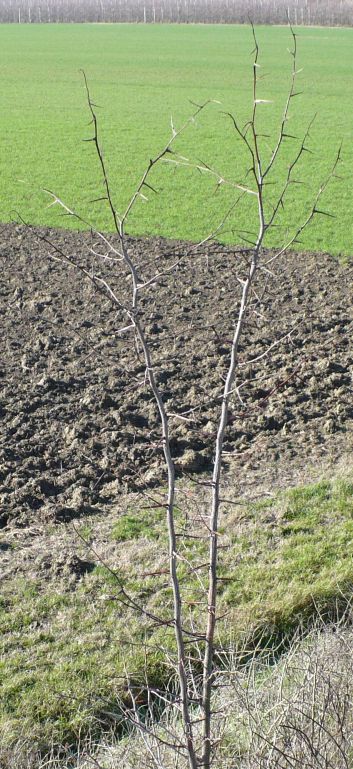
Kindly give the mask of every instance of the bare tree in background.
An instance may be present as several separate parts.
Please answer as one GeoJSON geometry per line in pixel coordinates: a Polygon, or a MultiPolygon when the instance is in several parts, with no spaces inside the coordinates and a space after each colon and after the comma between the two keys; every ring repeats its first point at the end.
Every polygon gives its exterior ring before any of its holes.
{"type": "Polygon", "coordinates": [[[353,0],[275,0],[76,0],[72,2],[68,0],[0,0],[0,23],[11,23],[124,22],[161,23],[224,23],[247,24],[250,16],[255,24],[285,24],[289,15],[295,25],[353,26],[353,0]]]}
{"type": "MultiPolygon", "coordinates": [[[[219,516],[222,504],[223,452],[231,402],[237,392],[236,377],[239,372],[239,347],[245,327],[259,302],[255,278],[263,275],[262,290],[266,291],[266,281],[271,278],[272,267],[298,239],[302,232],[315,216],[327,214],[319,207],[320,200],[340,161],[340,150],[329,174],[317,192],[306,216],[282,245],[270,255],[266,249],[267,239],[276,226],[289,191],[296,182],[294,173],[307,148],[311,123],[299,142],[287,132],[287,125],[292,101],[297,94],[297,35],[290,27],[292,42],[292,68],[290,85],[277,135],[271,153],[264,152],[259,124],[259,114],[267,100],[259,97],[259,48],[255,31],[252,26],[254,49],[251,116],[245,126],[240,125],[236,116],[229,114],[232,129],[245,150],[249,161],[246,181],[239,183],[225,178],[215,169],[203,163],[195,163],[179,155],[175,149],[178,138],[201,116],[209,103],[196,106],[193,114],[178,131],[172,126],[171,136],[164,148],[149,162],[124,212],[118,215],[101,146],[96,109],[84,74],[88,104],[93,128],[92,140],[99,161],[104,187],[103,199],[108,206],[117,243],[92,227],[93,233],[104,249],[102,260],[123,269],[128,288],[119,292],[110,280],[92,262],[91,266],[76,262],[75,257],[66,253],[47,237],[43,236],[57,259],[76,268],[109,301],[123,323],[119,331],[131,333],[142,356],[146,378],[157,409],[160,438],[158,449],[162,451],[167,477],[165,504],[169,544],[169,572],[173,598],[173,612],[170,618],[150,613],[140,604],[116,575],[121,603],[148,617],[152,625],[172,629],[175,635],[177,694],[171,698],[152,689],[147,678],[146,688],[150,696],[160,700],[163,706],[178,709],[183,725],[183,739],[174,733],[169,734],[167,744],[193,769],[212,767],[215,744],[213,729],[212,695],[217,677],[217,661],[215,638],[218,616],[217,604],[219,576],[219,516]],[[154,192],[152,172],[162,162],[195,169],[214,178],[218,185],[229,185],[235,192],[235,199],[216,232],[245,197],[257,204],[257,231],[249,236],[245,257],[238,276],[240,292],[232,320],[233,330],[215,434],[212,475],[206,485],[210,494],[208,521],[203,521],[208,543],[208,561],[202,567],[206,576],[202,581],[203,601],[196,620],[190,620],[180,578],[180,567],[183,562],[175,513],[176,476],[172,445],[172,420],[159,381],[158,369],[151,342],[145,329],[144,302],[151,285],[156,290],[163,279],[177,270],[179,262],[153,271],[149,277],[144,277],[143,265],[137,261],[126,233],[127,222],[139,200],[154,192]],[[297,145],[275,199],[268,192],[270,180],[288,141],[297,145]],[[195,654],[197,663],[200,674],[195,674],[195,654]]],[[[127,674],[131,706],[125,709],[125,715],[144,732],[149,728],[139,714],[139,700],[127,674]]],[[[54,193],[49,191],[53,204],[59,205],[68,216],[84,221],[54,193]]],[[[200,566],[190,563],[190,573],[196,582],[200,581],[200,566]]],[[[258,357],[265,358],[270,348],[265,348],[258,357]]],[[[166,651],[166,659],[170,661],[170,653],[166,651]]]]}

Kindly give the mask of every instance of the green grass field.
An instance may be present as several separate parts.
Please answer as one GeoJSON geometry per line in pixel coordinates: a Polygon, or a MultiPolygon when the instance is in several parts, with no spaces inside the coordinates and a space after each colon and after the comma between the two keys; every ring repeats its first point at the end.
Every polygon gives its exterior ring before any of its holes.
{"type": "MultiPolygon", "coordinates": [[[[116,206],[121,212],[150,156],[162,147],[169,136],[171,114],[177,128],[192,110],[190,100],[201,102],[212,98],[223,103],[211,105],[178,143],[177,149],[191,158],[205,160],[228,178],[241,180],[245,169],[240,144],[224,111],[231,111],[245,123],[251,107],[252,40],[249,28],[232,26],[46,25],[2,25],[0,52],[1,92],[0,129],[0,221],[16,220],[16,210],[31,223],[67,227],[78,226],[51,207],[41,188],[50,188],[99,228],[112,229],[105,203],[89,203],[103,193],[93,145],[81,143],[89,135],[88,114],[80,67],[86,70],[93,97],[98,104],[102,139],[116,206]]],[[[301,134],[314,113],[318,113],[310,141],[314,154],[305,156],[295,177],[306,182],[294,188],[283,225],[299,223],[321,180],[327,175],[341,139],[343,143],[342,181],[334,180],[321,204],[337,218],[318,217],[307,231],[302,248],[347,255],[352,253],[353,218],[350,192],[353,163],[353,109],[351,95],[351,58],[353,29],[302,28],[299,32],[299,85],[304,94],[293,101],[291,132],[301,134]]],[[[235,193],[224,186],[216,195],[214,181],[193,171],[163,166],[153,180],[161,194],[138,204],[128,230],[135,234],[158,234],[195,240],[206,236],[221,220],[235,193]]],[[[288,86],[291,66],[287,48],[292,44],[287,28],[263,27],[258,29],[264,78],[258,95],[274,102],[260,107],[264,120],[264,130],[273,137],[288,86]]],[[[227,242],[240,242],[239,231],[249,228],[257,204],[247,198],[230,220],[219,238],[227,242]]],[[[273,144],[273,138],[263,139],[265,153],[273,144]]],[[[277,229],[275,242],[281,242],[284,232],[277,229]]],[[[286,143],[286,151],[296,149],[294,141],[286,143]]],[[[280,163],[282,172],[289,158],[283,156],[280,163]]],[[[268,187],[269,203],[276,187],[268,187]]]]}

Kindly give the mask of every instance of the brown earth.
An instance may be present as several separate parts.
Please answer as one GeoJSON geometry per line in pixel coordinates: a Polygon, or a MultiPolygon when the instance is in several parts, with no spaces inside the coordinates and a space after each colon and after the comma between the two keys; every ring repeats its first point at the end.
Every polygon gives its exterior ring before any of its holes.
{"type": "MultiPolygon", "coordinates": [[[[103,247],[89,234],[23,228],[4,224],[0,230],[1,401],[0,488],[0,526],[66,521],[84,514],[113,508],[124,489],[135,489],[165,478],[156,408],[145,380],[145,365],[131,330],[120,331],[129,321],[75,268],[58,259],[58,249],[82,266],[92,266],[126,302],[131,284],[121,264],[89,255],[89,247],[103,254],[103,247]],[[55,244],[50,247],[43,237],[55,244]]],[[[342,266],[327,254],[289,254],[270,265],[275,274],[260,271],[240,352],[240,368],[227,433],[224,458],[230,477],[240,493],[252,493],[306,477],[308,468],[319,468],[336,461],[352,447],[353,400],[352,396],[353,356],[352,267],[342,266]],[[268,351],[259,361],[248,362],[268,351]]],[[[201,247],[157,239],[129,239],[142,281],[178,264],[144,292],[141,313],[158,373],[158,380],[171,416],[172,446],[179,473],[190,474],[207,470],[212,460],[222,388],[229,358],[230,341],[241,289],[238,279],[245,275],[248,253],[211,243],[201,247]]]]}

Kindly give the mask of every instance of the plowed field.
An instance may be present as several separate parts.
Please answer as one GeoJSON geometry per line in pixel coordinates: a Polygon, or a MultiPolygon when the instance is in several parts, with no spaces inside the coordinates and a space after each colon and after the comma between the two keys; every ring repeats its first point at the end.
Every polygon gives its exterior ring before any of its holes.
{"type": "MultiPolygon", "coordinates": [[[[0,465],[2,526],[12,523],[22,526],[34,521],[62,521],[113,506],[123,490],[165,480],[157,412],[146,381],[142,354],[130,330],[120,331],[129,324],[78,270],[59,260],[57,248],[73,257],[78,264],[89,265],[88,248],[99,248],[89,234],[33,229],[5,224],[1,229],[0,309],[2,330],[1,345],[1,442],[0,465]],[[43,235],[55,244],[54,249],[41,239],[43,235]]],[[[353,408],[352,387],[353,357],[352,268],[339,265],[330,255],[291,253],[272,265],[273,274],[259,273],[240,353],[240,365],[227,433],[224,458],[228,467],[250,474],[260,467],[272,477],[277,473],[318,462],[348,446],[352,433],[353,408]]],[[[139,266],[141,281],[177,265],[144,292],[141,312],[170,418],[173,450],[178,473],[201,473],[211,466],[223,383],[229,358],[230,342],[240,294],[238,278],[245,274],[247,252],[210,244],[195,250],[193,244],[157,239],[131,239],[128,244],[139,266]]],[[[95,268],[127,302],[131,284],[120,264],[92,257],[95,268]]]]}

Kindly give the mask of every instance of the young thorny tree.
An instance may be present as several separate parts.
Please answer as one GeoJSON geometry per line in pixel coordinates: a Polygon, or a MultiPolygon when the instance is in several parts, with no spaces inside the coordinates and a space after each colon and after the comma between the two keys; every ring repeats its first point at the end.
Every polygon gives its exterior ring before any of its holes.
{"type": "MultiPolygon", "coordinates": [[[[266,236],[276,225],[287,194],[295,182],[293,173],[306,150],[311,124],[307,129],[288,166],[282,186],[275,201],[267,195],[267,183],[287,140],[297,140],[286,131],[291,103],[296,94],[297,62],[297,34],[290,28],[293,47],[291,81],[274,148],[265,161],[262,150],[258,116],[263,100],[258,98],[259,48],[254,28],[252,28],[254,44],[252,112],[248,123],[242,128],[234,115],[229,115],[233,127],[249,158],[248,183],[240,184],[228,180],[208,165],[199,162],[194,164],[174,151],[175,141],[205,109],[208,103],[197,106],[194,113],[179,130],[172,129],[172,134],[167,144],[149,163],[122,216],[117,213],[101,147],[97,117],[86,79],[83,73],[93,130],[92,139],[100,165],[105,189],[103,199],[108,203],[117,242],[88,225],[106,251],[104,259],[123,267],[130,278],[131,294],[127,300],[125,291],[119,294],[113,283],[97,268],[80,263],[48,240],[57,258],[77,268],[127,321],[121,332],[133,334],[144,361],[146,379],[158,410],[162,446],[168,482],[165,502],[169,543],[169,569],[173,600],[173,618],[162,618],[144,608],[128,591],[117,575],[121,602],[147,616],[151,622],[174,629],[177,652],[175,667],[177,675],[177,694],[160,701],[178,710],[182,724],[183,739],[171,733],[163,741],[194,769],[210,769],[213,761],[215,742],[211,699],[216,673],[215,633],[217,620],[217,587],[219,535],[219,517],[221,504],[222,456],[232,394],[237,391],[236,376],[239,365],[238,350],[244,327],[258,298],[254,286],[255,277],[260,271],[267,279],[271,277],[270,265],[277,261],[291,245],[296,243],[300,234],[316,215],[326,214],[317,207],[329,181],[335,174],[340,158],[339,150],[330,173],[319,189],[304,221],[296,227],[287,241],[270,255],[265,249],[266,236]],[[217,229],[216,234],[240,200],[247,195],[257,202],[257,232],[245,252],[246,269],[238,279],[241,287],[240,298],[233,320],[233,334],[230,346],[228,368],[224,383],[218,422],[215,433],[212,477],[208,484],[211,496],[208,522],[206,526],[209,549],[204,607],[200,609],[198,621],[204,623],[203,631],[187,621],[187,607],[182,595],[180,575],[181,555],[175,512],[176,478],[171,439],[172,431],[171,418],[160,386],[150,338],[146,334],[143,308],[145,294],[151,286],[155,288],[164,277],[177,269],[179,261],[144,280],[142,268],[131,249],[131,243],[126,235],[126,226],[136,203],[149,191],[155,191],[149,178],[153,169],[163,162],[194,168],[215,178],[218,184],[228,184],[236,190],[236,200],[217,229]],[[199,656],[195,675],[195,647],[199,656]]],[[[129,685],[130,706],[126,708],[126,716],[142,730],[147,738],[149,731],[148,720],[141,715],[134,687],[129,685]]],[[[63,203],[57,195],[47,190],[52,199],[52,204],[59,204],[68,215],[83,221],[79,215],[63,203]]],[[[194,568],[194,578],[199,581],[199,571],[194,568]]],[[[259,357],[265,357],[269,350],[265,348],[259,357]]]]}

